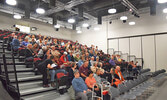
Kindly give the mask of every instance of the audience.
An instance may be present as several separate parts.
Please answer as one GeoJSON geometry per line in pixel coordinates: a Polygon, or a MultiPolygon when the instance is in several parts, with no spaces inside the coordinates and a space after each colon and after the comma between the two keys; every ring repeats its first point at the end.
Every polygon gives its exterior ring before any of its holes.
{"type": "Polygon", "coordinates": [[[83,79],[84,81],[88,75],[88,71],[89,71],[88,67],[88,63],[90,62],[86,61],[85,61],[83,65],[79,68],[79,72],[80,74],[83,79]]]}

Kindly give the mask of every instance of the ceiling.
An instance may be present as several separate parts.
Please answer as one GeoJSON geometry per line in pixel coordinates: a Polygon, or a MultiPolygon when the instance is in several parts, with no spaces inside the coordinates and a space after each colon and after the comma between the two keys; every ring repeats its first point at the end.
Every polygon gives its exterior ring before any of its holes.
{"type": "MultiPolygon", "coordinates": [[[[18,4],[15,6],[11,6],[9,7],[18,10],[13,10],[15,11],[19,10],[27,12],[28,10],[31,14],[32,17],[33,15],[37,18],[42,18],[42,19],[46,18],[46,20],[52,19],[55,18],[60,21],[64,23],[67,23],[67,20],[72,17],[76,19],[76,25],[81,22],[86,21],[84,20],[88,21],[92,19],[97,19],[99,15],[100,16],[105,16],[109,15],[108,10],[108,9],[112,8],[116,8],[117,10],[117,14],[123,12],[127,11],[129,10],[128,6],[123,5],[123,0],[55,0],[55,6],[52,5],[51,7],[50,2],[54,0],[17,0],[18,4]],[[43,15],[36,14],[35,10],[37,7],[41,7],[45,9],[46,11],[47,12],[43,15]],[[82,15],[82,9],[83,11],[83,17],[82,15]],[[81,14],[79,14],[80,12],[81,14]]],[[[128,0],[136,9],[137,10],[141,8],[149,7],[150,5],[150,1],[156,1],[154,0],[128,0]]],[[[7,9],[7,7],[5,6],[9,6],[5,3],[5,0],[0,0],[0,6],[4,6],[2,7],[0,7],[0,9],[10,10],[12,11],[11,9],[7,9]],[[6,7],[6,9],[5,8],[3,7],[6,7]]],[[[137,14],[137,11],[136,12],[137,14]]],[[[24,16],[24,13],[23,14],[24,16]]]]}

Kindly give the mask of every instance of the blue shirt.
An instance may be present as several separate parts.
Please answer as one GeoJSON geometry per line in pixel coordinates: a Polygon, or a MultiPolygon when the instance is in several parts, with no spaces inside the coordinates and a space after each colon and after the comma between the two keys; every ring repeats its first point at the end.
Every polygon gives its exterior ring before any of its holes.
{"type": "Polygon", "coordinates": [[[71,57],[69,53],[67,56],[69,61],[71,61],[71,57]]]}
{"type": "Polygon", "coordinates": [[[83,60],[79,60],[78,63],[78,67],[80,68],[83,64],[84,63],[83,60]]]}
{"type": "Polygon", "coordinates": [[[72,80],[72,84],[73,88],[75,91],[76,92],[83,92],[84,90],[87,91],[88,87],[86,85],[84,81],[80,76],[79,78],[75,78],[72,80]]]}
{"type": "Polygon", "coordinates": [[[116,65],[114,61],[115,60],[110,59],[109,62],[111,65],[115,66],[116,65]]]}
{"type": "Polygon", "coordinates": [[[22,44],[23,46],[27,46],[29,43],[30,42],[23,41],[22,44]]]}

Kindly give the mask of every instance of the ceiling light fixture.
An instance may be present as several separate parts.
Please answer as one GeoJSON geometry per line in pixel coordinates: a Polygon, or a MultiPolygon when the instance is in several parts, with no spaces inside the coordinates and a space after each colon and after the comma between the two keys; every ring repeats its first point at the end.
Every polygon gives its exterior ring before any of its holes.
{"type": "Polygon", "coordinates": [[[45,12],[46,11],[42,8],[37,8],[36,11],[38,14],[44,14],[45,12]]]}
{"type": "Polygon", "coordinates": [[[8,5],[12,5],[13,6],[17,4],[17,1],[15,0],[6,0],[6,2],[8,5]]]}
{"type": "Polygon", "coordinates": [[[158,3],[166,3],[167,1],[167,0],[158,0],[158,3]]]}
{"type": "Polygon", "coordinates": [[[124,16],[120,17],[120,20],[127,20],[128,19],[127,16],[124,16]]]}
{"type": "Polygon", "coordinates": [[[78,30],[77,32],[78,34],[82,33],[82,31],[78,30]]]}
{"type": "Polygon", "coordinates": [[[99,31],[101,29],[97,27],[94,28],[95,31],[99,31]]]}
{"type": "Polygon", "coordinates": [[[85,23],[81,26],[85,27],[89,27],[89,24],[85,23]]]}
{"type": "Polygon", "coordinates": [[[21,19],[21,16],[18,14],[16,14],[12,17],[16,19],[21,19]]]}
{"type": "Polygon", "coordinates": [[[112,9],[108,9],[108,13],[112,14],[116,13],[116,9],[114,8],[110,8],[112,9]]]}
{"type": "Polygon", "coordinates": [[[60,28],[60,25],[57,24],[53,26],[56,28],[60,28]]]}
{"type": "Polygon", "coordinates": [[[135,25],[135,22],[129,22],[129,25],[135,25]]]}
{"type": "Polygon", "coordinates": [[[69,20],[68,18],[68,23],[75,23],[75,19],[71,18],[69,20]]]}
{"type": "Polygon", "coordinates": [[[163,8],[163,13],[167,13],[167,8],[165,8],[164,10],[163,8]]]}

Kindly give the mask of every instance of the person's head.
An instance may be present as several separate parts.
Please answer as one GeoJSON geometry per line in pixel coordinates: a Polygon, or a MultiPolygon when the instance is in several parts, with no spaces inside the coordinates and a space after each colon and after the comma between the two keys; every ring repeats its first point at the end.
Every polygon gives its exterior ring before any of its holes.
{"type": "Polygon", "coordinates": [[[37,48],[38,46],[38,44],[36,42],[33,46],[33,48],[37,48]]]}
{"type": "Polygon", "coordinates": [[[115,73],[115,69],[113,68],[111,68],[110,71],[111,74],[114,74],[115,73]]]}
{"type": "Polygon", "coordinates": [[[68,56],[66,55],[69,53],[65,52],[63,54],[64,56],[68,56]]]}
{"type": "Polygon", "coordinates": [[[88,72],[88,77],[92,78],[93,76],[93,72],[91,71],[88,72]]]}
{"type": "Polygon", "coordinates": [[[73,62],[71,66],[71,67],[75,69],[77,66],[75,62],[73,62]]]}
{"type": "Polygon", "coordinates": [[[96,68],[98,64],[98,62],[95,62],[95,63],[93,64],[96,68]]]}
{"type": "Polygon", "coordinates": [[[47,40],[45,40],[44,44],[47,45],[47,40]]]}
{"type": "Polygon", "coordinates": [[[45,47],[44,45],[42,48],[43,51],[46,51],[47,49],[46,45],[45,47]]]}
{"type": "Polygon", "coordinates": [[[28,42],[28,38],[25,38],[25,41],[28,42]]]}
{"type": "Polygon", "coordinates": [[[11,36],[14,37],[15,35],[15,33],[12,33],[11,36]]]}
{"type": "Polygon", "coordinates": [[[74,72],[74,74],[75,78],[79,78],[80,76],[79,71],[76,69],[74,72]]]}
{"type": "Polygon", "coordinates": [[[89,57],[88,56],[84,59],[87,61],[89,61],[89,57]]]}
{"type": "Polygon", "coordinates": [[[116,70],[119,71],[121,70],[120,66],[116,66],[116,70]]]}
{"type": "Polygon", "coordinates": [[[86,59],[84,58],[86,57],[82,56],[79,58],[83,61],[86,59]]]}
{"type": "Polygon", "coordinates": [[[51,46],[51,49],[54,51],[55,50],[55,46],[51,46]]]}
{"type": "Polygon", "coordinates": [[[94,56],[93,57],[92,55],[91,60],[94,61],[94,56]]]}
{"type": "Polygon", "coordinates": [[[89,56],[89,54],[90,53],[86,52],[86,56],[89,56]]]}
{"type": "Polygon", "coordinates": [[[79,53],[77,53],[76,56],[79,57],[79,53]]]}
{"type": "Polygon", "coordinates": [[[32,49],[32,44],[28,44],[27,47],[27,49],[32,49]]]}
{"type": "Polygon", "coordinates": [[[87,61],[84,62],[84,67],[88,67],[89,62],[87,61]]]}
{"type": "Polygon", "coordinates": [[[96,57],[96,61],[99,62],[99,57],[96,57]]]}
{"type": "Polygon", "coordinates": [[[51,51],[49,48],[46,53],[46,55],[48,55],[52,52],[51,51]]]}
{"type": "Polygon", "coordinates": [[[97,68],[96,70],[96,74],[99,75],[101,74],[101,72],[100,68],[97,68]]]}
{"type": "Polygon", "coordinates": [[[103,63],[101,62],[99,62],[100,67],[103,67],[103,63]]]}

